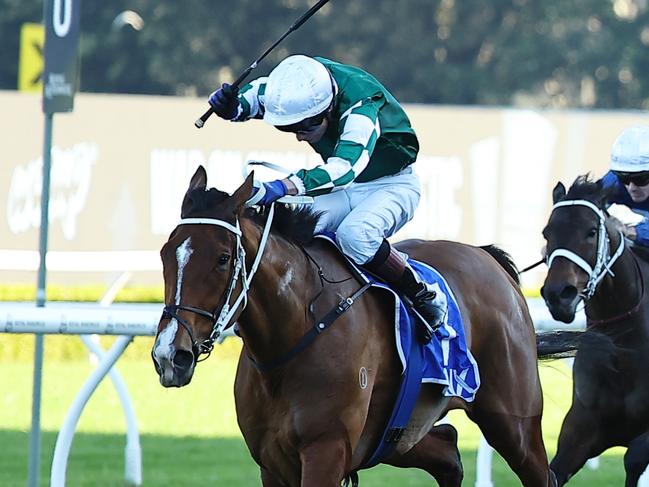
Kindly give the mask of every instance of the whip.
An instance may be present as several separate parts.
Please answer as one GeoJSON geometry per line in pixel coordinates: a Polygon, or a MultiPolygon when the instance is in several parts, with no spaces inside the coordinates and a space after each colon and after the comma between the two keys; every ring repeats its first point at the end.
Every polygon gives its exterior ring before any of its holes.
{"type": "MultiPolygon", "coordinates": [[[[244,80],[257,66],[279,43],[291,33],[296,30],[323,6],[330,0],[320,0],[291,25],[287,31],[276,41],[237,78],[232,85],[234,88],[238,88],[239,86],[244,80]]],[[[194,125],[198,128],[202,128],[206,121],[215,112],[211,106],[200,118],[195,121],[194,125]]]]}

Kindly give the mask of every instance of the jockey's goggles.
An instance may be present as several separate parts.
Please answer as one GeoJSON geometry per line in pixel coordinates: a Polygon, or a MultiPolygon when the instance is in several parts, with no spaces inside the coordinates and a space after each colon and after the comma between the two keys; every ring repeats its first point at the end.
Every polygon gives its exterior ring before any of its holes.
{"type": "Polygon", "coordinates": [[[307,133],[311,132],[320,127],[326,115],[326,111],[316,115],[308,118],[296,123],[288,125],[280,126],[274,126],[279,130],[284,132],[297,133],[307,133]]]}
{"type": "Polygon", "coordinates": [[[628,185],[632,183],[636,186],[644,186],[649,185],[649,171],[639,172],[628,172],[612,171],[617,177],[620,182],[624,185],[628,185]]]}

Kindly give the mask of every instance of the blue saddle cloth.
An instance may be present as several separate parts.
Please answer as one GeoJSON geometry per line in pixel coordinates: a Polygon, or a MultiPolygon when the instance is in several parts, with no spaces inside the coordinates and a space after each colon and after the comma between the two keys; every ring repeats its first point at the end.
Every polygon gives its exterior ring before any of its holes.
{"type": "MultiPolygon", "coordinates": [[[[457,396],[469,402],[473,401],[480,385],[480,377],[477,363],[467,347],[462,318],[455,296],[443,276],[431,266],[412,259],[407,260],[425,281],[432,284],[437,283],[442,291],[447,295],[448,311],[446,322],[438,328],[433,339],[424,347],[422,383],[437,383],[445,386],[443,392],[445,396],[457,396]]],[[[394,316],[396,348],[402,364],[402,372],[405,372],[412,340],[416,339],[412,329],[416,324],[398,294],[359,267],[355,266],[364,277],[375,287],[382,288],[394,297],[394,316]]],[[[318,235],[323,238],[335,244],[335,237],[328,235],[318,235]]],[[[349,265],[356,265],[348,259],[349,265]]]]}

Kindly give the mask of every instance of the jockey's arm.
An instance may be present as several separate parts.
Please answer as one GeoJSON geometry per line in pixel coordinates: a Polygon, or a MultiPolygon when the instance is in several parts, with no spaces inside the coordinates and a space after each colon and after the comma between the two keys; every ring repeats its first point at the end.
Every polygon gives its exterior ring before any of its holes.
{"type": "Polygon", "coordinates": [[[288,178],[299,194],[314,196],[325,194],[342,189],[352,183],[356,178],[367,166],[381,132],[379,120],[379,111],[383,101],[368,98],[359,102],[357,106],[342,115],[341,119],[342,127],[335,149],[326,162],[311,169],[302,169],[288,178]]]}
{"type": "Polygon", "coordinates": [[[256,79],[245,85],[240,89],[238,98],[239,102],[238,114],[231,121],[238,122],[246,121],[250,119],[261,119],[264,114],[263,98],[266,86],[267,77],[262,77],[256,79]]]}
{"type": "Polygon", "coordinates": [[[640,223],[629,228],[633,231],[633,235],[627,234],[628,237],[633,240],[639,245],[649,247],[649,219],[644,218],[640,223]]]}

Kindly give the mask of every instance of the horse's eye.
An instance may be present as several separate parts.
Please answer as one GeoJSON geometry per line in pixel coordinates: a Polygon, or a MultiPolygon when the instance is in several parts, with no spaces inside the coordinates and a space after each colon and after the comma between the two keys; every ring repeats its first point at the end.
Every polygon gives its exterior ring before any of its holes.
{"type": "Polygon", "coordinates": [[[228,254],[223,254],[219,257],[218,261],[219,265],[223,266],[224,265],[228,263],[230,259],[230,255],[228,254]]]}
{"type": "Polygon", "coordinates": [[[590,229],[587,234],[587,238],[594,238],[596,237],[598,233],[598,229],[594,227],[590,229]]]}

